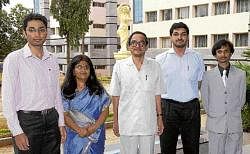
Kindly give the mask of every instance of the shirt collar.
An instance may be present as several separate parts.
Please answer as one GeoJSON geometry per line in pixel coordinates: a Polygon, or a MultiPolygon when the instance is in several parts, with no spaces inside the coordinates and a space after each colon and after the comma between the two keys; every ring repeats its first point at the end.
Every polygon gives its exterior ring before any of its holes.
{"type": "MultiPolygon", "coordinates": [[[[129,66],[133,66],[134,64],[132,57],[131,55],[128,59],[127,63],[129,66]]],[[[148,64],[148,60],[144,55],[143,65],[146,64],[148,64]]]]}
{"type": "MultiPolygon", "coordinates": [[[[26,44],[23,49],[24,49],[24,50],[23,54],[24,58],[32,57],[32,53],[29,46],[28,47],[28,43],[26,43],[26,44]]],[[[51,54],[50,54],[46,48],[47,47],[43,47],[43,51],[44,53],[42,59],[43,60],[45,60],[49,58],[51,54]]]]}
{"type": "MultiPolygon", "coordinates": [[[[224,68],[222,68],[219,64],[218,66],[221,76],[223,76],[223,72],[224,68]]],[[[226,73],[227,78],[228,77],[230,68],[230,62],[229,65],[225,70],[228,71],[226,73]]]]}
{"type": "MultiPolygon", "coordinates": [[[[174,48],[171,48],[171,49],[167,51],[167,53],[172,54],[176,54],[176,51],[175,53],[174,48]]],[[[190,49],[186,48],[185,51],[184,55],[192,52],[190,49]]]]}

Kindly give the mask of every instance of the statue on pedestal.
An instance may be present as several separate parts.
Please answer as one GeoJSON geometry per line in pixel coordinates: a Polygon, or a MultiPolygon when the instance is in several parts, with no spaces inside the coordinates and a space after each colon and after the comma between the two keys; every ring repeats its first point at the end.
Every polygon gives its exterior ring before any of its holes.
{"type": "Polygon", "coordinates": [[[120,21],[120,25],[117,31],[117,33],[120,37],[120,43],[121,47],[120,51],[122,52],[126,52],[127,51],[126,44],[127,46],[127,41],[129,36],[128,29],[129,24],[132,20],[131,15],[130,16],[131,9],[129,5],[127,4],[121,4],[117,9],[118,20],[120,21]]]}

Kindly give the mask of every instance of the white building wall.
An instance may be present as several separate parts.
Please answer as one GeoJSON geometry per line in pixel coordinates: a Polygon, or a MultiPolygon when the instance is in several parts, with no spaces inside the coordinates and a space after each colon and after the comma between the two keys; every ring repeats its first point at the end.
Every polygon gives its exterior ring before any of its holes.
{"type": "MultiPolygon", "coordinates": [[[[151,49],[154,50],[160,49],[160,44],[161,44],[159,39],[162,37],[170,37],[169,30],[173,23],[178,22],[183,22],[187,24],[190,30],[189,43],[189,47],[194,47],[194,39],[193,35],[207,35],[207,47],[201,48],[196,48],[203,52],[202,49],[206,49],[205,55],[210,54],[210,49],[214,43],[212,35],[215,34],[228,34],[231,41],[234,42],[235,39],[234,36],[235,33],[248,33],[248,29],[249,19],[250,13],[248,12],[236,13],[236,7],[235,0],[230,0],[230,9],[230,14],[217,15],[213,15],[214,8],[213,4],[219,2],[229,1],[229,0],[143,0],[143,23],[137,24],[133,24],[132,30],[137,32],[137,30],[145,32],[149,38],[157,37],[157,49],[151,49]],[[208,4],[208,16],[202,17],[195,17],[195,5],[200,5],[203,4],[208,4]],[[176,9],[182,7],[186,7],[189,6],[189,18],[183,19],[177,19],[176,9]],[[172,20],[160,21],[160,11],[165,9],[172,9],[172,20]],[[146,22],[146,13],[151,11],[157,11],[157,22],[146,22]]],[[[248,47],[235,47],[242,51],[248,47]]],[[[237,56],[236,57],[240,56],[241,52],[233,56],[237,56]]],[[[131,5],[133,0],[130,0],[131,5]]],[[[208,56],[210,58],[214,58],[209,56],[208,56]]]]}

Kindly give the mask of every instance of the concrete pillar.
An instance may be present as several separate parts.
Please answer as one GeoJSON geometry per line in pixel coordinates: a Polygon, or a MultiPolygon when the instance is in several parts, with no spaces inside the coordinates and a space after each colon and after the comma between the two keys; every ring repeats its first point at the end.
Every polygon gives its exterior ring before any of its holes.
{"type": "Polygon", "coordinates": [[[106,61],[108,73],[111,77],[112,73],[113,66],[115,62],[114,56],[114,52],[117,52],[117,0],[107,0],[105,5],[106,9],[106,27],[107,45],[107,52],[106,61]]]}

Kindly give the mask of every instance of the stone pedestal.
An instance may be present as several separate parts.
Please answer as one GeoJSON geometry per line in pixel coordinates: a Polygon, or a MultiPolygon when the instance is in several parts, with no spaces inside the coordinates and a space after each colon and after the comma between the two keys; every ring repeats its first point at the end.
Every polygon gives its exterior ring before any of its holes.
{"type": "Polygon", "coordinates": [[[117,60],[125,59],[126,58],[130,56],[131,56],[131,55],[130,51],[119,51],[118,53],[114,53],[114,58],[117,60]]]}

